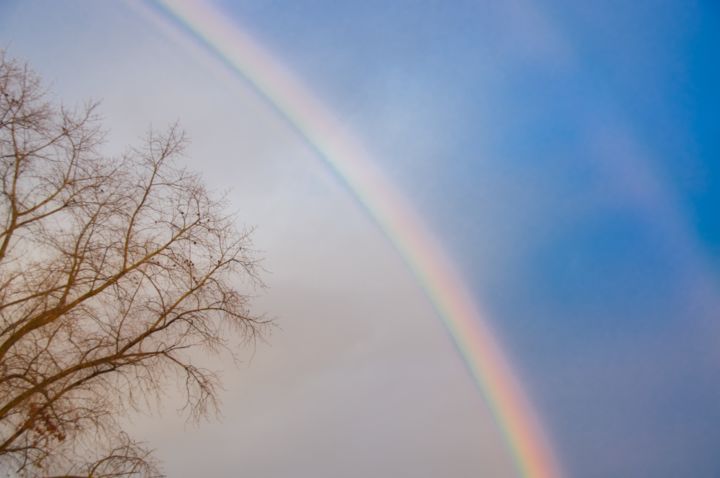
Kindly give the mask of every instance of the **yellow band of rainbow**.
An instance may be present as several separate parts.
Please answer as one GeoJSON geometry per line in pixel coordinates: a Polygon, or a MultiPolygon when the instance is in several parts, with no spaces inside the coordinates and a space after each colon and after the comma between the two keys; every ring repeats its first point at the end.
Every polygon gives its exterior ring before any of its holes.
{"type": "Polygon", "coordinates": [[[562,473],[538,419],[488,323],[440,246],[405,200],[378,170],[361,145],[342,129],[323,105],[298,80],[246,33],[210,5],[190,0],[159,0],[158,5],[166,17],[192,35],[194,39],[217,56],[235,75],[250,83],[304,138],[328,166],[349,188],[374,219],[404,259],[436,308],[487,401],[513,455],[520,476],[528,478],[559,478],[562,473]]]}

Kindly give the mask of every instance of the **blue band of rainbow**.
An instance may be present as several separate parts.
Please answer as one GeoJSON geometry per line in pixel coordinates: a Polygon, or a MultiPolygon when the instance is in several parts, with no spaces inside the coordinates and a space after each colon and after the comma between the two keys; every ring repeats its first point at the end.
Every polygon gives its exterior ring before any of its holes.
{"type": "Polygon", "coordinates": [[[363,148],[347,132],[342,130],[326,108],[288,71],[248,35],[211,6],[191,0],[161,1],[157,4],[167,18],[187,32],[225,64],[233,74],[251,84],[305,139],[319,154],[323,161],[348,187],[377,223],[402,256],[436,308],[487,401],[512,453],[520,475],[529,478],[560,478],[560,468],[540,423],[489,325],[442,249],[407,202],[378,170],[363,148]]]}

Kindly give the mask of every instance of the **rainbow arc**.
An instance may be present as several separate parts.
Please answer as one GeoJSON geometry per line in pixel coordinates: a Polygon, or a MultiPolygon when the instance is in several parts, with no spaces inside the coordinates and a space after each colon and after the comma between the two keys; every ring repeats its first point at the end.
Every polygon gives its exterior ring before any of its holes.
{"type": "Polygon", "coordinates": [[[190,0],[159,1],[158,5],[166,17],[186,32],[224,64],[237,77],[251,84],[307,142],[324,162],[352,192],[400,253],[434,305],[489,405],[516,463],[520,475],[529,478],[559,478],[561,474],[558,462],[539,420],[487,320],[437,241],[414,210],[381,173],[362,146],[338,125],[329,111],[309,90],[249,35],[211,6],[190,0]]]}

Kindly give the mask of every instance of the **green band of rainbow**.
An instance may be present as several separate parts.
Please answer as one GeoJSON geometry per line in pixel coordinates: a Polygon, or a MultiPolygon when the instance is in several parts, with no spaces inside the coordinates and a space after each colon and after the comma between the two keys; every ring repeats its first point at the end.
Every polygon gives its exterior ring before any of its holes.
{"type": "Polygon", "coordinates": [[[376,168],[360,144],[342,130],[324,106],[296,79],[250,37],[209,5],[189,0],[171,1],[159,0],[159,6],[167,18],[190,34],[207,49],[214,53],[234,74],[251,84],[306,140],[319,154],[326,164],[349,188],[378,224],[405,260],[435,306],[488,402],[513,455],[521,476],[529,478],[556,478],[561,476],[559,467],[536,416],[489,326],[441,248],[406,201],[376,168]]]}

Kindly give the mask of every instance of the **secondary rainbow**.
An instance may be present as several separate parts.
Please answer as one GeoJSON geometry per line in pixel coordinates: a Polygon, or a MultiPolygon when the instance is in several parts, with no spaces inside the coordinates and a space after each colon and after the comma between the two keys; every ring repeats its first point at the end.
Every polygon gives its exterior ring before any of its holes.
{"type": "Polygon", "coordinates": [[[221,60],[232,73],[252,85],[318,153],[327,166],[345,183],[378,224],[402,256],[426,292],[448,329],[486,399],[506,440],[521,476],[529,478],[556,478],[561,477],[560,468],[538,419],[481,311],[471,297],[459,275],[414,210],[380,172],[362,146],[333,117],[325,106],[297,79],[251,37],[212,6],[191,0],[171,1],[160,0],[156,3],[165,17],[221,60]]]}

